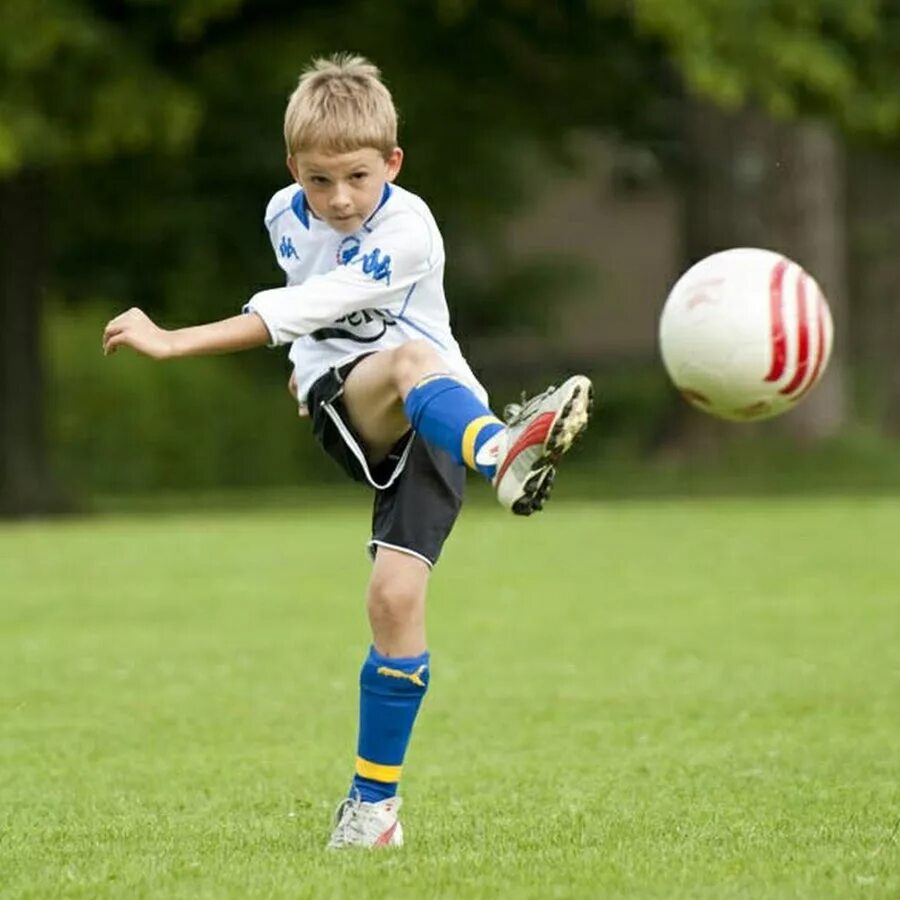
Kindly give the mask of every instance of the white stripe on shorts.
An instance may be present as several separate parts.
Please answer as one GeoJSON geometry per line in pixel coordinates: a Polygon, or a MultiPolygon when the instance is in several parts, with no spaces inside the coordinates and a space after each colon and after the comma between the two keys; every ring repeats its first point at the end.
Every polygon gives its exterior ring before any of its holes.
{"type": "Polygon", "coordinates": [[[431,560],[419,553],[408,548],[392,544],[376,539],[371,539],[367,545],[370,552],[374,558],[373,547],[379,546],[409,555],[419,559],[426,563],[430,569],[434,566],[431,560]]]}
{"type": "Polygon", "coordinates": [[[365,455],[357,442],[331,403],[326,402],[321,405],[334,423],[344,442],[358,460],[370,485],[377,490],[384,490],[390,487],[397,479],[405,466],[414,438],[414,434],[407,443],[389,478],[384,484],[380,484],[375,481],[370,471],[365,455]]]}

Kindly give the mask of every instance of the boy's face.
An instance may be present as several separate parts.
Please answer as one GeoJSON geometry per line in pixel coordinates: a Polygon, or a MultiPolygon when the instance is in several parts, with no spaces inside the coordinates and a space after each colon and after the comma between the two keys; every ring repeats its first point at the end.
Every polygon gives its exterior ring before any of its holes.
{"type": "Polygon", "coordinates": [[[359,229],[380,202],[385,183],[394,181],[402,165],[403,151],[396,147],[387,158],[374,148],[364,148],[352,152],[335,154],[312,151],[299,152],[288,158],[288,166],[294,178],[303,188],[308,203],[314,214],[338,232],[349,234],[359,229]]]}

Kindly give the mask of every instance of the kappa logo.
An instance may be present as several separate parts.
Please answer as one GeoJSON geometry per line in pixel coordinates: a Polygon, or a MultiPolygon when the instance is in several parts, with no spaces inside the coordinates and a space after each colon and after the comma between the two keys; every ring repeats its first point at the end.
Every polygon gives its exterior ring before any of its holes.
{"type": "Polygon", "coordinates": [[[283,259],[291,259],[289,258],[300,259],[296,250],[293,244],[291,237],[287,235],[283,236],[278,248],[278,252],[283,259]]]}
{"type": "Polygon", "coordinates": [[[376,248],[360,257],[359,253],[361,244],[359,238],[354,235],[350,235],[342,240],[338,247],[336,255],[336,261],[338,265],[360,264],[363,274],[370,276],[377,281],[383,281],[390,285],[392,272],[392,263],[391,256],[382,252],[381,248],[376,248]]]}
{"type": "Polygon", "coordinates": [[[369,275],[376,281],[384,280],[388,284],[390,284],[391,276],[391,257],[388,255],[381,256],[382,251],[378,247],[371,251],[371,253],[364,254],[362,258],[362,270],[364,274],[369,275]]]}
{"type": "Polygon", "coordinates": [[[381,666],[376,670],[377,674],[393,678],[407,680],[416,685],[424,688],[426,685],[421,676],[427,668],[427,664],[422,664],[415,672],[409,673],[396,669],[385,666],[381,666]]]}

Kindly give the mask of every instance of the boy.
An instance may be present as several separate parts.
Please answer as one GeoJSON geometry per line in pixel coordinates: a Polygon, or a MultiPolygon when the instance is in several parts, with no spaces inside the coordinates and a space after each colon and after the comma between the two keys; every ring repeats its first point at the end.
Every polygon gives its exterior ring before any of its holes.
{"type": "Polygon", "coordinates": [[[492,480],[501,504],[523,516],[541,508],[551,488],[558,459],[587,426],[591,399],[591,382],[579,375],[512,410],[508,424],[500,421],[487,406],[487,396],[464,359],[452,333],[442,284],[444,257],[441,235],[425,202],[394,184],[402,163],[395,108],[378,70],[361,57],[341,55],[314,61],[291,96],[285,116],[286,162],[295,182],[273,195],[264,217],[277,258],[287,277],[287,287],[257,292],[237,317],[166,332],[135,308],[109,321],[102,339],[105,354],[126,346],[157,359],[288,344],[294,368],[289,387],[323,447],[355,479],[375,489],[370,551],[373,561],[366,606],[374,639],[361,670],[358,754],[349,795],[339,806],[329,848],[402,844],[397,787],[408,742],[430,675],[424,620],[427,581],[461,507],[466,465],[492,480]]]}

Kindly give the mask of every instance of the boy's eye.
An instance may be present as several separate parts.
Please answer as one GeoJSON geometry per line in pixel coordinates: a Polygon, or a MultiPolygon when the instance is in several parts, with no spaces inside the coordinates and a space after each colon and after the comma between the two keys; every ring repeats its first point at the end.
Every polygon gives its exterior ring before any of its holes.
{"type": "Polygon", "coordinates": [[[367,177],[368,173],[364,172],[357,172],[352,174],[353,180],[359,181],[363,180],[367,177]]]}
{"type": "Polygon", "coordinates": [[[321,187],[325,187],[328,183],[328,179],[323,176],[312,176],[311,180],[314,185],[321,187]]]}

